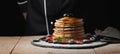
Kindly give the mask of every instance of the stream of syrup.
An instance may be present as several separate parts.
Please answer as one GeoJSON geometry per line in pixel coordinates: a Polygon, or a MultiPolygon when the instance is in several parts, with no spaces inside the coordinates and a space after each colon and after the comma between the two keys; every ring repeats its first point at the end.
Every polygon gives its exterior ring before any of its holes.
{"type": "Polygon", "coordinates": [[[47,5],[46,0],[44,0],[44,9],[45,19],[46,23],[47,35],[48,37],[50,35],[48,22],[47,11],[47,6],[46,8],[47,5]]]}

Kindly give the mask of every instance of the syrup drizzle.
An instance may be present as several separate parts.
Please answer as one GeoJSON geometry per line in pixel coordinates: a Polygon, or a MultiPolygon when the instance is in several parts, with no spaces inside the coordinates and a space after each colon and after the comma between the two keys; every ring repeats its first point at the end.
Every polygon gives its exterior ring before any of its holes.
{"type": "Polygon", "coordinates": [[[45,19],[46,23],[47,35],[48,37],[50,35],[48,23],[47,11],[47,9],[46,5],[47,7],[46,0],[44,0],[44,9],[45,19]]]}

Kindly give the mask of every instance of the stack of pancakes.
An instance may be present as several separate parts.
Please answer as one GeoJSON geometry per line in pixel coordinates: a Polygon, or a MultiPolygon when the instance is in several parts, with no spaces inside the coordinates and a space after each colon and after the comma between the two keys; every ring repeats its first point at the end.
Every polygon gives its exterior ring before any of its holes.
{"type": "Polygon", "coordinates": [[[82,18],[66,17],[62,17],[64,18],[61,18],[57,20],[56,21],[54,25],[56,27],[52,30],[54,30],[53,34],[54,38],[53,39],[61,37],[68,39],[78,39],[82,38],[82,37],[84,34],[84,30],[83,23],[84,23],[82,18]]]}

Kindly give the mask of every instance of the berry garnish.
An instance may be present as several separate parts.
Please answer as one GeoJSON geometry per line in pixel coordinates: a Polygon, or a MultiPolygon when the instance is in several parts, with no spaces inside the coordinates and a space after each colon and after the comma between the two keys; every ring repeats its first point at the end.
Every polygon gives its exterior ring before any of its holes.
{"type": "Polygon", "coordinates": [[[75,44],[82,44],[83,42],[83,40],[75,40],[75,44]]]}
{"type": "Polygon", "coordinates": [[[90,40],[91,41],[95,41],[95,37],[91,37],[90,40]]]}
{"type": "Polygon", "coordinates": [[[67,42],[70,44],[74,44],[75,43],[73,39],[71,39],[67,42]]]}
{"type": "Polygon", "coordinates": [[[91,41],[87,39],[85,39],[84,38],[83,43],[89,43],[91,41]]]}
{"type": "Polygon", "coordinates": [[[44,40],[47,42],[51,39],[48,37],[44,40]]]}
{"type": "Polygon", "coordinates": [[[59,42],[57,40],[53,40],[54,45],[55,44],[59,42]]]}

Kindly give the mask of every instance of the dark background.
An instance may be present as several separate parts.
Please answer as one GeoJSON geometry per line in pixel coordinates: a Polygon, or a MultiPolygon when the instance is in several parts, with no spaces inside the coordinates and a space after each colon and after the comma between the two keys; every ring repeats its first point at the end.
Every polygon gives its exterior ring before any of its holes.
{"type": "Polygon", "coordinates": [[[23,34],[25,27],[25,22],[23,17],[19,9],[19,6],[17,4],[17,0],[2,0],[0,4],[0,36],[4,36],[2,35],[6,36],[11,35],[9,36],[19,35],[23,35],[23,34]]]}
{"type": "Polygon", "coordinates": [[[119,11],[120,13],[119,9],[120,10],[118,1],[114,1],[102,0],[88,0],[90,1],[84,0],[82,4],[83,4],[82,8],[83,6],[83,12],[84,10],[83,15],[85,19],[85,28],[87,31],[85,32],[90,32],[95,33],[93,32],[95,28],[96,30],[96,28],[104,30],[106,27],[110,26],[120,29],[120,24],[119,23],[120,19],[119,21],[120,16],[119,11]]]}
{"type": "MultiPolygon", "coordinates": [[[[83,8],[80,10],[84,11],[82,13],[82,15],[85,21],[85,26],[84,24],[86,31],[87,29],[86,33],[87,32],[95,33],[92,31],[95,31],[93,30],[97,28],[99,29],[103,29],[107,27],[108,26],[110,26],[120,29],[119,19],[120,17],[119,5],[118,1],[114,1],[102,0],[88,0],[90,1],[85,0],[79,3],[81,4],[80,7],[81,8],[83,8]]],[[[5,4],[0,4],[1,8],[0,9],[0,17],[1,15],[0,20],[0,35],[22,35],[24,31],[25,27],[25,22],[23,16],[22,16],[20,11],[19,8],[19,6],[15,3],[17,2],[4,1],[5,4]]]]}

